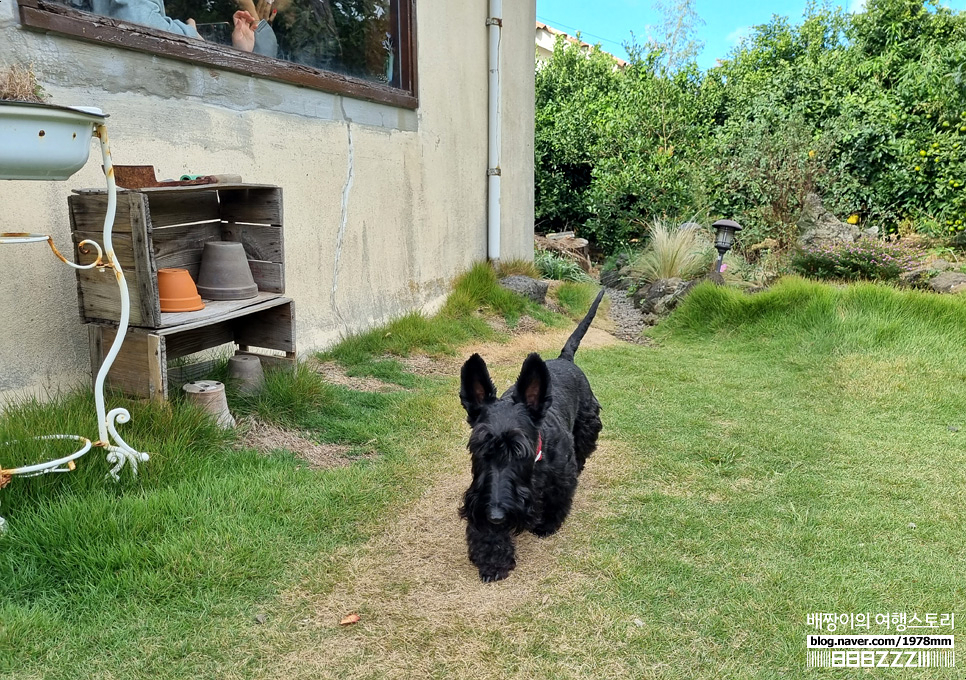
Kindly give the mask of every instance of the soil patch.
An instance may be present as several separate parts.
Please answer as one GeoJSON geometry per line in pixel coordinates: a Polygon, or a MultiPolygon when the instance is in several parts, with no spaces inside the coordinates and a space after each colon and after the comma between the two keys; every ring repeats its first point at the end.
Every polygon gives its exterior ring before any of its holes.
{"type": "Polygon", "coordinates": [[[314,469],[329,469],[348,465],[361,458],[368,458],[375,454],[359,455],[349,455],[353,448],[343,445],[313,442],[302,433],[284,428],[250,417],[239,421],[238,426],[243,432],[241,445],[267,453],[279,450],[286,450],[292,452],[314,469]]]}
{"type": "Polygon", "coordinates": [[[345,369],[339,364],[333,361],[315,362],[310,363],[313,370],[322,375],[327,383],[346,387],[353,390],[367,392],[390,392],[404,389],[397,385],[391,384],[370,376],[350,376],[345,373],[345,369]]]}

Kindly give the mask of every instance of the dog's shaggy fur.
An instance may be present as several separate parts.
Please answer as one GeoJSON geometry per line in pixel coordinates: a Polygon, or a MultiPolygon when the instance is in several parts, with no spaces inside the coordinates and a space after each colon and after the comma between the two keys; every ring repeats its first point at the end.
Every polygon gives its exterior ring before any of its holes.
{"type": "Polygon", "coordinates": [[[566,343],[558,359],[545,362],[534,352],[527,357],[515,385],[498,399],[484,360],[476,353],[462,366],[460,398],[472,429],[468,446],[472,456],[473,481],[465,493],[459,515],[467,521],[466,532],[469,558],[476,566],[483,582],[503,580],[515,566],[513,535],[526,530],[544,538],[559,530],[570,510],[578,478],[588,456],[595,450],[601,425],[599,404],[584,373],[574,364],[574,354],[594,317],[603,294],[602,290],[586,315],[566,343]]]}

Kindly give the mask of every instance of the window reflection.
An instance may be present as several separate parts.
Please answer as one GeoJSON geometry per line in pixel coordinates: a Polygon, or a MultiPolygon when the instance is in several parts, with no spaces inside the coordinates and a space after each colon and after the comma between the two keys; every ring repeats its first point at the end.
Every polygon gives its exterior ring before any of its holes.
{"type": "Polygon", "coordinates": [[[64,4],[80,9],[215,43],[222,44],[318,69],[399,86],[399,34],[397,0],[64,0],[64,4]]]}

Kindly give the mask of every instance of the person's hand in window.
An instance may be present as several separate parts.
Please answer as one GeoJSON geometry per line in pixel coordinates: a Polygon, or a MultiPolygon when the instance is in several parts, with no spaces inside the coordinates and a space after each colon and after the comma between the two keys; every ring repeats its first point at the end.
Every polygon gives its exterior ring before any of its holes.
{"type": "Polygon", "coordinates": [[[232,43],[235,48],[249,52],[253,51],[255,44],[255,30],[260,22],[247,11],[243,10],[238,10],[233,14],[234,29],[232,33],[232,43]]]}

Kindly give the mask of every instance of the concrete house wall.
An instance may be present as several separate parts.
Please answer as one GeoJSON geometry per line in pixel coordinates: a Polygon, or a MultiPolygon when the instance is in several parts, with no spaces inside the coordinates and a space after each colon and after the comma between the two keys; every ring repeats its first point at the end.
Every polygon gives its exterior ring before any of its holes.
{"type": "MultiPolygon", "coordinates": [[[[378,104],[21,27],[15,3],[0,3],[0,65],[31,65],[54,104],[98,106],[109,114],[108,127],[115,164],[154,164],[160,178],[186,174],[234,173],[251,182],[274,183],[284,188],[286,292],[296,303],[299,353],[325,348],[345,335],[375,326],[413,309],[431,309],[442,301],[454,276],[486,257],[487,73],[487,0],[419,0],[416,9],[419,108],[414,111],[378,104]]],[[[43,244],[0,247],[0,401],[21,394],[89,383],[88,333],[79,320],[74,272],[55,259],[43,244]]],[[[502,53],[502,258],[531,258],[533,229],[534,0],[504,2],[502,53]]],[[[66,182],[0,182],[0,231],[49,232],[63,252],[71,252],[67,200],[71,188],[104,186],[94,145],[86,168],[66,182]]]]}

